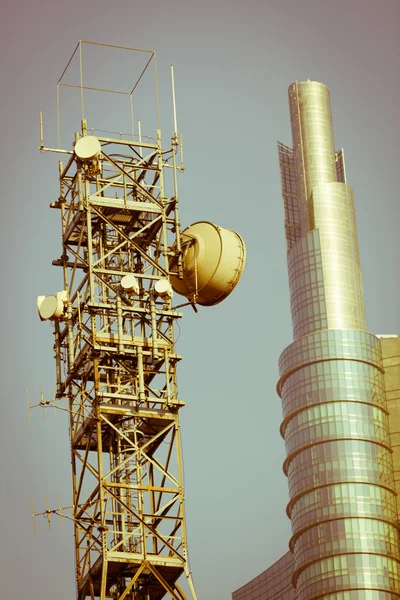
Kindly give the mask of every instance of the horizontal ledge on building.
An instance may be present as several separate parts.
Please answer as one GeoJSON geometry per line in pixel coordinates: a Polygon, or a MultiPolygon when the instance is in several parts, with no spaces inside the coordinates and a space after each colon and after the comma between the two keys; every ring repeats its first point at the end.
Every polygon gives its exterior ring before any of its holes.
{"type": "Polygon", "coordinates": [[[302,452],[314,446],[317,446],[322,444],[340,442],[344,441],[363,442],[374,444],[381,447],[385,449],[392,455],[393,451],[390,445],[378,441],[365,438],[345,437],[341,438],[325,439],[313,442],[314,443],[307,444],[289,454],[286,458],[283,464],[283,471],[287,477],[288,472],[288,468],[292,460],[302,452]]]}
{"type": "Polygon", "coordinates": [[[284,440],[284,433],[289,421],[302,412],[312,408],[329,404],[335,404],[339,402],[353,404],[360,404],[375,407],[380,409],[384,414],[389,415],[389,411],[385,407],[381,405],[376,403],[368,402],[361,400],[341,400],[339,399],[335,400],[331,400],[310,404],[304,406],[294,411],[287,416],[282,422],[280,428],[280,434],[284,440]]]}
{"type": "Polygon", "coordinates": [[[348,361],[361,363],[366,364],[375,368],[383,374],[384,370],[382,366],[378,363],[359,358],[334,356],[327,358],[320,358],[306,361],[298,364],[294,367],[290,369],[283,374],[278,381],[276,388],[277,393],[281,399],[283,395],[281,395],[283,386],[286,380],[294,373],[305,367],[320,363],[336,361],[348,361]]]}
{"type": "MultiPolygon", "coordinates": [[[[366,480],[362,481],[348,480],[335,481],[330,483],[328,483],[309,488],[295,495],[289,502],[286,507],[286,513],[289,519],[291,519],[292,511],[293,507],[298,501],[302,497],[314,491],[325,488],[331,487],[337,485],[349,485],[351,484],[368,485],[384,489],[390,493],[395,497],[397,497],[397,493],[394,488],[392,488],[386,485],[366,480]]],[[[399,525],[400,521],[398,521],[396,526],[400,529],[399,525]]]]}
{"type": "MultiPolygon", "coordinates": [[[[368,588],[364,587],[363,588],[359,587],[353,588],[355,587],[344,587],[337,591],[343,592],[366,591],[373,591],[382,592],[382,591],[390,593],[392,596],[392,600],[394,599],[393,593],[394,595],[395,593],[397,598],[400,598],[400,593],[394,592],[391,588],[383,590],[381,588],[371,587],[368,588]]],[[[326,593],[325,591],[321,592],[322,593],[312,597],[312,600],[324,600],[326,597],[326,593]]],[[[335,593],[335,590],[334,590],[329,593],[335,593]]]]}
{"type": "Polygon", "coordinates": [[[393,528],[397,530],[397,526],[395,522],[391,521],[385,519],[372,516],[362,515],[351,515],[347,516],[340,516],[331,518],[327,518],[323,520],[316,522],[311,523],[308,525],[303,527],[292,536],[289,542],[289,548],[292,553],[294,553],[294,546],[298,539],[306,532],[318,526],[333,522],[349,520],[350,519],[354,520],[357,519],[363,519],[371,521],[377,521],[385,523],[392,526],[393,528]]]}
{"type": "MultiPolygon", "coordinates": [[[[380,556],[392,560],[400,565],[400,560],[386,554],[379,553],[375,552],[338,552],[334,553],[324,556],[320,556],[314,560],[308,561],[302,565],[298,568],[294,570],[292,577],[292,586],[296,589],[297,581],[302,572],[308,568],[312,565],[324,560],[341,556],[355,556],[359,555],[363,556],[367,555],[374,556],[380,556]]],[[[381,588],[353,587],[346,589],[353,591],[364,590],[391,591],[387,589],[382,590],[381,588]]],[[[328,592],[326,591],[319,596],[313,596],[312,600],[317,600],[317,598],[324,598],[328,592]]],[[[336,591],[342,591],[341,589],[336,591]]],[[[336,590],[332,590],[333,592],[336,590]]]]}

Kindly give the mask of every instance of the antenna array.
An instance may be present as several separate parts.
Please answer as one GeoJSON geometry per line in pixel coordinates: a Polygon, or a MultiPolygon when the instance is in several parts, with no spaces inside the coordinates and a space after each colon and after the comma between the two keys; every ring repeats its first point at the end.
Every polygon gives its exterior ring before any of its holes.
{"type": "MultiPolygon", "coordinates": [[[[183,261],[175,255],[181,244],[175,157],[179,150],[179,139],[176,131],[168,149],[163,149],[159,128],[155,140],[88,135],[86,122],[83,118],[81,132],[76,134],[72,150],[66,149],[67,163],[59,162],[60,196],[51,206],[61,212],[62,254],[53,264],[63,269],[63,291],[54,296],[39,296],[38,307],[41,320],[51,320],[54,326],[56,367],[57,399],[67,398],[69,404],[73,490],[72,516],[75,532],[77,598],[161,599],[166,595],[176,600],[186,598],[177,581],[182,574],[186,574],[192,599],[196,596],[188,565],[184,502],[179,412],[184,403],[179,399],[176,376],[180,356],[175,349],[175,324],[183,315],[172,307],[172,291],[169,283],[171,258],[175,258],[174,274],[179,277],[183,261]],[[172,193],[168,195],[165,187],[165,171],[172,168],[172,193]]],[[[50,522],[51,510],[42,512],[50,522]]]]}

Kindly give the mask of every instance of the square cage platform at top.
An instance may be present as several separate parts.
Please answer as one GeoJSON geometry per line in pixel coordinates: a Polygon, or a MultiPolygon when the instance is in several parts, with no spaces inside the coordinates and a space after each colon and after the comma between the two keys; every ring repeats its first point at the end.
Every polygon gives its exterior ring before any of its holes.
{"type": "Polygon", "coordinates": [[[160,128],[160,111],[156,62],[156,56],[154,51],[83,41],[79,41],[57,84],[57,108],[58,148],[69,147],[74,133],[81,128],[81,121],[86,120],[89,134],[137,140],[142,136],[149,140],[154,138],[156,130],[160,128]]]}

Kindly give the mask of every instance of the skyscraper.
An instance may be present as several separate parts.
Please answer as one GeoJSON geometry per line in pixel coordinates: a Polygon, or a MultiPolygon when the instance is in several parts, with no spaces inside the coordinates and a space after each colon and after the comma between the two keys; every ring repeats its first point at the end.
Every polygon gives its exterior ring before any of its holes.
{"type": "Polygon", "coordinates": [[[394,454],[390,438],[391,424],[398,420],[400,388],[398,373],[400,347],[397,336],[382,340],[366,330],[362,282],[352,187],[346,182],[343,151],[335,152],[329,90],[322,83],[307,81],[290,85],[289,94],[293,149],[279,144],[282,190],[284,203],[290,297],[294,342],[284,350],[279,361],[280,377],[277,390],[282,401],[283,417],[281,432],[285,440],[287,458],[283,468],[288,478],[289,496],[287,512],[292,524],[292,536],[289,544],[290,552],[263,574],[233,594],[233,600],[293,600],[387,600],[400,597],[400,556],[398,511],[392,455],[399,470],[400,462],[396,446],[394,454]],[[388,411],[382,344],[391,376],[391,418],[388,411]]]}

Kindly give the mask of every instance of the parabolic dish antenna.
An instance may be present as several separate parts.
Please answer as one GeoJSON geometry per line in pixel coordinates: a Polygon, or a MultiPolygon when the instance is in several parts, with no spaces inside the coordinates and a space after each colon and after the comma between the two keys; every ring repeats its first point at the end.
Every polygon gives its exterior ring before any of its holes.
{"type": "Polygon", "coordinates": [[[79,139],[76,143],[74,148],[76,156],[83,161],[92,160],[100,156],[101,152],[101,145],[97,137],[93,136],[84,136],[79,139]]]}
{"type": "Polygon", "coordinates": [[[241,277],[245,264],[246,252],[243,240],[239,234],[231,230],[220,227],[209,222],[197,222],[184,230],[181,234],[183,279],[176,276],[171,276],[171,283],[174,291],[203,306],[212,306],[224,300],[232,291],[241,277]]]}
{"type": "Polygon", "coordinates": [[[43,298],[38,306],[39,314],[42,320],[53,320],[58,318],[62,316],[64,307],[63,301],[59,298],[53,295],[45,297],[40,297],[43,298]]]}

